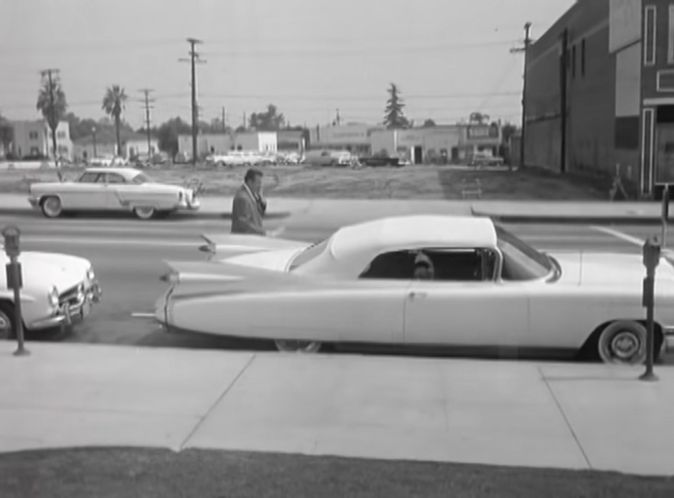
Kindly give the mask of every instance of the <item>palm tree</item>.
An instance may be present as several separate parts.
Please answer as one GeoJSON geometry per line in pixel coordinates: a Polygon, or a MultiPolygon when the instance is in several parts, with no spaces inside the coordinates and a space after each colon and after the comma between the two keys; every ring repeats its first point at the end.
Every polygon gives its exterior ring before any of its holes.
{"type": "Polygon", "coordinates": [[[58,76],[54,75],[50,71],[43,73],[43,82],[39,92],[36,107],[41,113],[47,122],[51,132],[53,154],[59,180],[61,180],[62,176],[59,164],[57,147],[56,132],[58,125],[65,113],[67,106],[65,94],[61,86],[58,76]]]}
{"type": "Polygon", "coordinates": [[[127,97],[123,88],[118,85],[114,85],[108,88],[103,99],[102,108],[108,115],[114,118],[115,123],[117,150],[117,154],[121,154],[121,146],[120,131],[121,115],[124,108],[127,97]]]}

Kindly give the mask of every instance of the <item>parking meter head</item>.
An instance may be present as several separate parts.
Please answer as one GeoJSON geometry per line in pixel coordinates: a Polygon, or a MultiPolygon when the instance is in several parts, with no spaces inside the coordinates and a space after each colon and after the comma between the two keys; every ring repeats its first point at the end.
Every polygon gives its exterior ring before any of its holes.
{"type": "Polygon", "coordinates": [[[20,252],[20,231],[18,227],[14,225],[11,225],[6,227],[2,230],[2,234],[4,238],[4,248],[7,255],[11,257],[14,256],[18,256],[20,252]]]}
{"type": "Polygon", "coordinates": [[[661,248],[659,242],[655,239],[649,239],[644,242],[643,248],[643,262],[644,266],[648,269],[652,269],[658,266],[660,258],[661,248]]]}

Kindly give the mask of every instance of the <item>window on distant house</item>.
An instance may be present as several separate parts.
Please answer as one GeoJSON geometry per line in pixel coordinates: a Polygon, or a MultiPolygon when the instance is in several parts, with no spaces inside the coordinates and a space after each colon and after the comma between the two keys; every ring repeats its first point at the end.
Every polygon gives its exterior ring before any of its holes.
{"type": "Polygon", "coordinates": [[[66,134],[65,131],[62,130],[57,132],[57,138],[62,139],[66,138],[66,134]]]}
{"type": "Polygon", "coordinates": [[[668,64],[674,64],[674,4],[670,3],[669,7],[668,18],[668,45],[667,60],[668,64]]]}
{"type": "Polygon", "coordinates": [[[655,65],[656,59],[656,6],[650,5],[645,8],[644,25],[644,66],[651,66],[655,65]]]}
{"type": "Polygon", "coordinates": [[[581,42],[581,63],[580,61],[581,69],[580,67],[581,76],[585,76],[586,66],[586,40],[583,38],[581,42]]]}
{"type": "Polygon", "coordinates": [[[38,138],[38,132],[36,131],[30,131],[29,134],[29,139],[32,140],[37,140],[38,138]]]}

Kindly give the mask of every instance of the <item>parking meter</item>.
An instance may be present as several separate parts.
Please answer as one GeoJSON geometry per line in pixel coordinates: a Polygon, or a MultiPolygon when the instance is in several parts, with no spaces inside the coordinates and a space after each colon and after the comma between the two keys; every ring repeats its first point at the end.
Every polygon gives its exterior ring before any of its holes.
{"type": "Polygon", "coordinates": [[[18,356],[24,356],[29,353],[24,347],[24,339],[23,322],[21,308],[21,299],[22,275],[21,266],[18,260],[20,252],[20,231],[18,227],[14,225],[6,226],[2,231],[4,239],[4,249],[10,261],[6,266],[6,274],[7,286],[13,290],[14,304],[14,325],[18,343],[18,348],[14,355],[18,356]]]}
{"type": "Polygon", "coordinates": [[[651,238],[646,240],[643,246],[643,263],[646,268],[647,274],[643,281],[642,304],[647,310],[646,365],[646,371],[641,377],[641,379],[650,381],[658,379],[653,373],[654,351],[654,284],[655,270],[659,263],[661,251],[661,246],[656,238],[651,238]]]}

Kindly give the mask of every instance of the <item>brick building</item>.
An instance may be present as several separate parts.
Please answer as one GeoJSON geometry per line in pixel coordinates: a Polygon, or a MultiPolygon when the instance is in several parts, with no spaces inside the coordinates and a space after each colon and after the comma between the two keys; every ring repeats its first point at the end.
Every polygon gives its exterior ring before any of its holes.
{"type": "Polygon", "coordinates": [[[561,18],[530,47],[526,55],[526,93],[525,164],[549,168],[561,172],[581,172],[586,171],[615,174],[617,164],[622,165],[621,174],[635,185],[642,196],[651,195],[655,182],[674,181],[674,4],[663,0],[578,0],[561,18]]]}

